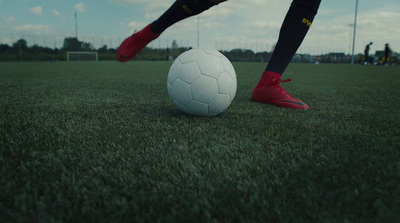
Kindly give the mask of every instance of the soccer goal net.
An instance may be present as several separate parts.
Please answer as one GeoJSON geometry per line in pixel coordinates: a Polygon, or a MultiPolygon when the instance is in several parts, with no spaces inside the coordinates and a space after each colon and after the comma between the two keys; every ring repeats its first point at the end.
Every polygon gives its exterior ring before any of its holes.
{"type": "Polygon", "coordinates": [[[98,61],[98,52],[94,52],[76,51],[68,51],[67,54],[67,60],[68,62],[73,61],[98,61]]]}

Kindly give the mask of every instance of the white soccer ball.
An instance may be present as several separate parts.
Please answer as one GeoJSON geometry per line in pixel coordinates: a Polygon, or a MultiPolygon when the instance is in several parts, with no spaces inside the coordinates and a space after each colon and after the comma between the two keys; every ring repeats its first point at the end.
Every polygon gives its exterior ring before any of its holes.
{"type": "Polygon", "coordinates": [[[212,116],[222,113],[231,103],[235,96],[237,88],[237,82],[235,70],[229,60],[222,54],[216,50],[210,49],[192,49],[179,55],[170,68],[168,75],[167,84],[168,94],[178,108],[186,114],[197,116],[212,116]]]}

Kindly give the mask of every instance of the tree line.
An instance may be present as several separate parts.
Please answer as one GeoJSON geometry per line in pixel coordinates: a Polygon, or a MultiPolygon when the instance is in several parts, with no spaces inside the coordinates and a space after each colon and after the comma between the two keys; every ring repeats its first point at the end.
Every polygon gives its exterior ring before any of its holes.
{"type": "MultiPolygon", "coordinates": [[[[113,48],[108,48],[106,44],[96,49],[90,42],[79,41],[76,37],[68,37],[64,39],[63,45],[60,49],[56,48],[43,47],[38,45],[28,46],[26,39],[20,39],[10,46],[6,44],[0,44],[0,61],[67,61],[66,51],[98,51],[98,60],[116,60],[116,55],[117,49],[113,48]]],[[[145,47],[133,60],[172,60],[184,52],[192,48],[189,47],[179,47],[176,41],[174,40],[169,48],[153,48],[145,47]]],[[[219,51],[223,54],[231,61],[262,62],[268,62],[271,56],[272,52],[260,52],[256,53],[248,49],[233,49],[229,51],[219,51]]],[[[308,54],[298,54],[293,58],[292,62],[314,62],[316,61],[330,63],[348,63],[350,60],[349,55],[345,55],[344,53],[331,53],[326,55],[316,56],[312,56],[308,54]]],[[[362,57],[361,53],[357,58],[362,57]]]]}
{"type": "MultiPolygon", "coordinates": [[[[96,49],[91,43],[80,41],[74,37],[69,37],[64,39],[63,45],[60,49],[56,48],[43,47],[38,45],[28,46],[26,39],[20,39],[10,46],[6,44],[0,44],[0,61],[66,61],[67,59],[66,52],[71,51],[98,51],[98,60],[115,60],[117,49],[113,48],[109,48],[105,45],[96,49]]],[[[184,52],[192,48],[189,47],[179,47],[176,41],[174,40],[170,48],[164,48],[162,49],[145,47],[135,58],[135,60],[172,60],[184,52]]],[[[230,51],[221,51],[226,57],[232,61],[268,61],[271,54],[267,52],[259,53],[255,53],[250,50],[234,49],[230,51]]]]}

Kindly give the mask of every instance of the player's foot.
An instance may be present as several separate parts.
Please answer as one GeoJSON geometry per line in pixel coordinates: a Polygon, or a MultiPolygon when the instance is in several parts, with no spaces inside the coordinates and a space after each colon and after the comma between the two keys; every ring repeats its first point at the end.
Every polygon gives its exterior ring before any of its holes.
{"type": "Polygon", "coordinates": [[[280,107],[296,109],[309,109],[309,106],[303,102],[293,97],[288,93],[286,91],[280,84],[282,82],[288,82],[292,79],[281,80],[281,75],[275,72],[265,71],[259,83],[254,89],[252,93],[252,100],[262,103],[273,104],[280,107]]]}
{"type": "Polygon", "coordinates": [[[144,28],[140,31],[135,33],[129,37],[124,40],[118,48],[117,53],[117,59],[121,62],[125,62],[131,59],[137,55],[148,43],[157,38],[160,34],[156,34],[151,31],[150,28],[150,24],[144,28]]]}

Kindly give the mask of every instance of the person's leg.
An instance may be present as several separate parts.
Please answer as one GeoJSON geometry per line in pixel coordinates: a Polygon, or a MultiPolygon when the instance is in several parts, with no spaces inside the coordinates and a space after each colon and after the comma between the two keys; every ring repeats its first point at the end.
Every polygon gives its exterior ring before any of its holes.
{"type": "Polygon", "coordinates": [[[301,44],[307,33],[311,25],[319,7],[321,0],[293,0],[289,10],[281,27],[279,38],[274,51],[268,64],[265,71],[270,71],[278,73],[282,75],[284,71],[290,62],[295,53],[301,44]]]}
{"type": "Polygon", "coordinates": [[[387,64],[389,55],[389,52],[385,50],[384,63],[385,64],[387,64]]]}
{"type": "Polygon", "coordinates": [[[213,6],[227,0],[177,0],[166,12],[155,21],[151,24],[150,28],[152,32],[159,34],[177,22],[192,16],[197,15],[206,10],[207,10],[213,6]]]}
{"type": "Polygon", "coordinates": [[[138,54],[148,43],[155,39],[164,31],[171,26],[177,22],[192,16],[197,15],[213,6],[225,1],[227,0],[178,0],[166,11],[155,21],[144,28],[140,31],[134,34],[123,41],[119,47],[117,53],[117,59],[122,62],[128,61],[138,54]]]}
{"type": "Polygon", "coordinates": [[[253,100],[259,102],[273,104],[282,107],[301,109],[307,109],[309,108],[305,103],[290,96],[280,85],[281,80],[280,79],[295,53],[301,44],[307,33],[318,10],[321,0],[293,0],[288,12],[281,27],[279,38],[273,53],[269,62],[259,82],[251,95],[253,100]]]}
{"type": "Polygon", "coordinates": [[[366,51],[364,55],[364,64],[365,62],[368,63],[369,61],[368,52],[366,51]]]}

